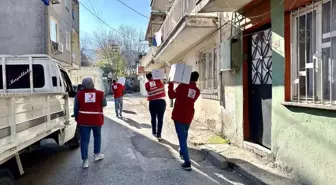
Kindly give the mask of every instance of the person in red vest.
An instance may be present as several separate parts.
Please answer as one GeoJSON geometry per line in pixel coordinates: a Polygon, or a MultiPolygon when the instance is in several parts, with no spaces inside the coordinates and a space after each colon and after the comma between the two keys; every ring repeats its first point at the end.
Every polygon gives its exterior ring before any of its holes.
{"type": "Polygon", "coordinates": [[[116,82],[118,81],[114,80],[113,79],[112,89],[113,95],[114,93],[115,107],[115,112],[117,117],[122,117],[123,101],[123,96],[125,89],[125,87],[121,84],[116,82]]]}
{"type": "Polygon", "coordinates": [[[172,118],[174,121],[175,127],[179,142],[180,146],[180,155],[185,161],[181,166],[184,170],[191,171],[191,164],[188,149],[187,143],[188,133],[189,128],[194,116],[194,103],[198,98],[200,94],[200,90],[197,88],[196,83],[198,80],[199,76],[198,72],[194,71],[196,72],[192,72],[190,82],[189,84],[180,84],[174,91],[174,84],[170,82],[168,88],[168,95],[170,99],[176,99],[175,102],[172,114],[172,118]]]}
{"type": "Polygon", "coordinates": [[[166,104],[165,97],[166,96],[165,91],[164,84],[160,81],[162,80],[153,80],[152,73],[145,74],[148,81],[145,85],[146,91],[147,89],[147,95],[148,93],[147,99],[149,102],[149,108],[151,116],[152,133],[155,138],[156,136],[159,141],[163,140],[162,139],[162,135],[163,119],[166,108],[166,104]]]}
{"type": "Polygon", "coordinates": [[[82,86],[82,90],[78,91],[78,92],[75,98],[74,107],[74,116],[79,126],[81,137],[81,152],[83,163],[83,168],[89,168],[88,155],[88,150],[91,132],[91,130],[93,131],[94,141],[94,161],[103,160],[104,156],[101,152],[101,129],[104,122],[103,107],[107,106],[107,103],[103,92],[95,89],[92,78],[87,78],[83,79],[82,86]]]}

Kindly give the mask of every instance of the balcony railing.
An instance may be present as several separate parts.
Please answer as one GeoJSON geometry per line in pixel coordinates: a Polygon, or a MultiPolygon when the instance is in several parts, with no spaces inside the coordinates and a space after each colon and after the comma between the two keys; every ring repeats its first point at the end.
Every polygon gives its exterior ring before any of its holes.
{"type": "Polygon", "coordinates": [[[189,15],[195,9],[197,0],[175,0],[175,1],[172,6],[166,17],[160,30],[162,32],[163,40],[165,40],[174,29],[181,20],[185,15],[189,15]]]}

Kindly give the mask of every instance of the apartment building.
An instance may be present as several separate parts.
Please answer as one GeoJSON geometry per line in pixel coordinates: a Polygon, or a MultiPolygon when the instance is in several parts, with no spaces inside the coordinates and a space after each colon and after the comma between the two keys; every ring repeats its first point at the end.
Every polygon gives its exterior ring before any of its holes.
{"type": "Polygon", "coordinates": [[[185,63],[191,66],[200,73],[200,80],[198,86],[201,90],[201,96],[196,105],[195,121],[199,121],[212,130],[226,137],[237,146],[253,151],[265,159],[270,159],[286,173],[294,179],[304,184],[334,184],[336,175],[332,172],[336,165],[336,139],[336,119],[334,115],[336,109],[335,66],[336,30],[336,0],[224,0],[178,0],[172,1],[152,0],[151,6],[153,18],[159,10],[166,15],[159,18],[150,20],[146,39],[153,44],[141,62],[147,72],[157,68],[162,68],[169,72],[169,65],[176,63],[185,63]]]}
{"type": "Polygon", "coordinates": [[[0,54],[9,55],[40,54],[46,54],[59,61],[61,65],[69,69],[76,69],[80,67],[79,31],[79,4],[78,0],[23,0],[9,1],[5,0],[0,2],[0,54]]]}

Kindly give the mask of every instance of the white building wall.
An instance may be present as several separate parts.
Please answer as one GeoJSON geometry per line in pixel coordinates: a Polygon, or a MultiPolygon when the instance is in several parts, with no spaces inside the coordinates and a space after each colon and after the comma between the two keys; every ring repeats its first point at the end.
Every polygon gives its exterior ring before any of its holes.
{"type": "Polygon", "coordinates": [[[86,77],[90,77],[93,79],[95,87],[98,90],[104,91],[106,93],[103,77],[103,71],[98,67],[83,67],[79,70],[75,70],[71,71],[71,80],[74,85],[81,84],[83,79],[86,77]]]}

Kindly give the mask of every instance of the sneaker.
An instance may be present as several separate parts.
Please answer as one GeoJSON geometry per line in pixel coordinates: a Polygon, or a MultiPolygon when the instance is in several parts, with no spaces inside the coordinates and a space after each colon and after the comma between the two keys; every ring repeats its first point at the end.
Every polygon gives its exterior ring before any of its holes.
{"type": "Polygon", "coordinates": [[[119,116],[121,119],[123,117],[121,113],[119,116]]]}
{"type": "Polygon", "coordinates": [[[151,134],[156,138],[157,138],[157,134],[151,134]]]}
{"type": "Polygon", "coordinates": [[[181,168],[187,171],[191,171],[191,163],[189,162],[184,162],[181,166],[181,168]]]}
{"type": "Polygon", "coordinates": [[[102,154],[96,154],[94,155],[94,159],[95,163],[97,161],[103,160],[104,159],[104,155],[102,154]]]}
{"type": "Polygon", "coordinates": [[[158,141],[161,142],[162,141],[162,137],[161,136],[157,136],[158,141]]]}
{"type": "Polygon", "coordinates": [[[85,169],[89,167],[89,161],[86,159],[87,160],[83,160],[83,166],[82,164],[83,169],[85,169]]]}

